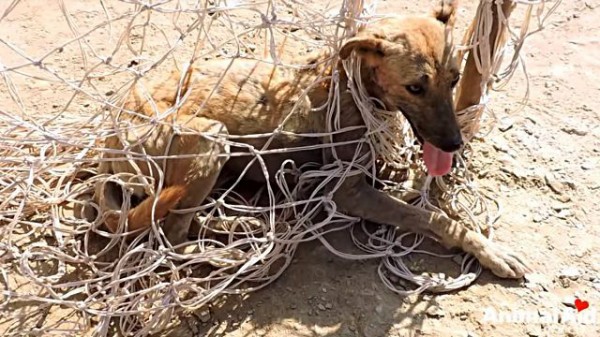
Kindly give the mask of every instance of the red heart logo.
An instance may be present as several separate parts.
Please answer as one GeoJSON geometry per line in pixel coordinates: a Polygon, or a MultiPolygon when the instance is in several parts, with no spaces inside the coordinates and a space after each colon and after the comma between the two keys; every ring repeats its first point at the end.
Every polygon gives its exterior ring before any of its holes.
{"type": "Polygon", "coordinates": [[[579,299],[575,299],[575,301],[574,303],[576,308],[578,312],[582,312],[580,311],[587,309],[589,306],[589,302],[587,301],[583,301],[579,299]]]}

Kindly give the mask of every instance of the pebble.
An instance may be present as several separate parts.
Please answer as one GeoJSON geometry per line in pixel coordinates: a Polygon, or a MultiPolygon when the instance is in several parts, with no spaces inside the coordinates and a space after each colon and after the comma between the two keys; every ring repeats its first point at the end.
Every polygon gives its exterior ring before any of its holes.
{"type": "Polygon", "coordinates": [[[574,281],[578,280],[581,276],[581,272],[578,268],[574,267],[568,267],[560,270],[558,274],[559,278],[563,279],[567,278],[574,281]]]}
{"type": "Polygon", "coordinates": [[[431,306],[425,312],[428,317],[436,318],[440,318],[445,317],[445,312],[441,309],[437,307],[431,306]]]}
{"type": "Polygon", "coordinates": [[[331,310],[333,308],[333,304],[331,303],[326,303],[325,307],[327,308],[325,309],[331,310]]]}
{"type": "Polygon", "coordinates": [[[550,216],[547,214],[536,214],[535,216],[534,214],[533,220],[535,223],[539,223],[545,221],[550,216]]]}
{"type": "Polygon", "coordinates": [[[538,337],[543,335],[543,333],[541,327],[542,326],[536,326],[529,328],[527,331],[527,335],[531,337],[538,337]]]}
{"type": "Polygon", "coordinates": [[[326,307],[322,304],[318,304],[317,307],[319,310],[324,311],[326,310],[326,307]]]}
{"type": "Polygon", "coordinates": [[[560,195],[557,199],[558,200],[561,202],[566,203],[570,201],[571,201],[571,197],[567,195],[563,194],[564,195],[560,195]]]}
{"type": "Polygon", "coordinates": [[[575,127],[566,126],[560,129],[567,134],[582,136],[586,136],[588,133],[588,131],[584,129],[575,127]]]}
{"type": "Polygon", "coordinates": [[[557,217],[564,220],[565,219],[572,216],[573,214],[570,210],[566,209],[564,209],[557,213],[556,216],[557,217]]]}
{"type": "Polygon", "coordinates": [[[548,187],[554,192],[557,194],[563,194],[566,189],[566,185],[563,183],[557,180],[555,176],[553,174],[549,173],[544,176],[545,182],[548,187]]]}
{"type": "Polygon", "coordinates": [[[581,166],[582,169],[585,170],[591,170],[595,168],[595,164],[593,162],[589,161],[588,162],[584,162],[581,166]]]}
{"type": "Polygon", "coordinates": [[[571,281],[567,278],[559,278],[559,282],[563,288],[569,288],[570,286],[571,281]]]}
{"type": "Polygon", "coordinates": [[[200,312],[198,316],[201,322],[205,323],[209,322],[211,318],[210,311],[207,309],[205,309],[200,312]]]}
{"type": "Polygon", "coordinates": [[[499,124],[498,129],[503,132],[505,132],[509,130],[513,127],[514,123],[515,122],[511,119],[507,117],[503,118],[502,118],[499,124]]]}
{"type": "Polygon", "coordinates": [[[566,306],[571,308],[575,308],[575,299],[577,299],[573,296],[567,296],[562,300],[562,304],[566,306]]]}

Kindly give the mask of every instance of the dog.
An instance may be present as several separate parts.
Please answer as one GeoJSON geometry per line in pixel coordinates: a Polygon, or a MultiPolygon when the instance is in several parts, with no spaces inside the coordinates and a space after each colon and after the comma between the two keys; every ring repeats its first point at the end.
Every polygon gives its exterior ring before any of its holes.
{"type": "MultiPolygon", "coordinates": [[[[313,84],[320,75],[330,75],[334,70],[320,62],[332,56],[325,52],[305,58],[302,69],[290,69],[255,60],[211,60],[182,74],[175,70],[146,95],[135,89],[124,102],[123,110],[135,113],[115,117],[131,127],[106,139],[106,148],[140,154],[127,157],[117,151],[105,152],[99,168],[100,173],[160,177],[154,184],[163,188],[153,197],[149,197],[127,212],[128,229],[133,231],[148,228],[153,220],[164,219],[163,229],[170,244],[176,246],[186,241],[195,214],[172,211],[202,205],[221,175],[244,175],[245,179],[265,182],[263,167],[272,178],[284,161],[291,159],[299,166],[311,162],[329,164],[338,159],[349,162],[367,152],[367,146],[357,148],[356,140],[364,136],[365,128],[354,128],[350,131],[335,133],[332,137],[336,146],[323,149],[307,149],[328,140],[299,135],[326,132],[326,112],[320,108],[328,103],[330,83],[313,84]],[[273,137],[237,137],[234,141],[259,149],[304,148],[308,150],[263,155],[264,163],[252,162],[253,156],[230,156],[233,146],[224,141],[229,137],[273,133],[273,137]],[[162,170],[143,156],[168,156],[161,160],[162,170]],[[161,123],[158,115],[172,111],[161,123]]],[[[463,139],[455,115],[452,90],[459,80],[459,60],[451,55],[446,33],[452,26],[456,13],[456,2],[444,0],[432,15],[383,18],[369,23],[343,44],[339,52],[340,128],[365,125],[351,94],[346,90],[348,83],[341,61],[353,55],[361,60],[360,77],[370,96],[376,98],[386,110],[404,114],[423,148],[425,164],[430,175],[445,175],[450,171],[454,153],[463,147],[463,139]]],[[[372,187],[363,174],[349,176],[330,183],[333,201],[343,213],[377,223],[393,225],[402,230],[431,234],[447,247],[457,247],[473,255],[496,275],[505,278],[520,278],[530,269],[518,256],[447,216],[413,206],[372,187]]],[[[103,218],[109,230],[116,233],[126,220],[114,212],[103,218]]],[[[120,209],[120,205],[104,197],[106,193],[97,190],[95,198],[102,209],[120,209]]],[[[145,193],[140,186],[133,194],[143,197],[145,193]]]]}

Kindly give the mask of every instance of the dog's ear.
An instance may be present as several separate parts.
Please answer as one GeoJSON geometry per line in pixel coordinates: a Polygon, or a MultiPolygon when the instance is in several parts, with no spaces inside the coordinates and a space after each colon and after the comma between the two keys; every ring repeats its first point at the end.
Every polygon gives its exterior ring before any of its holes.
{"type": "Polygon", "coordinates": [[[349,57],[353,51],[357,51],[359,54],[372,56],[373,57],[381,57],[385,56],[385,52],[386,46],[389,42],[383,39],[377,37],[371,36],[358,36],[350,39],[343,45],[339,52],[340,59],[345,59],[349,57]]]}
{"type": "Polygon", "coordinates": [[[434,10],[433,16],[439,21],[449,26],[453,26],[456,17],[456,13],[458,5],[458,0],[439,0],[440,3],[434,10]]]}

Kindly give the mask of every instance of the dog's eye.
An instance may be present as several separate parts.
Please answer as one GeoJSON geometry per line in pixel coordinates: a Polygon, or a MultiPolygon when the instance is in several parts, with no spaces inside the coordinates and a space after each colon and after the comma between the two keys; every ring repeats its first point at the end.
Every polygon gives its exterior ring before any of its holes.
{"type": "Polygon", "coordinates": [[[407,91],[411,93],[411,94],[418,95],[423,93],[424,91],[424,87],[420,85],[410,85],[406,86],[407,91]]]}
{"type": "Polygon", "coordinates": [[[455,77],[457,78],[453,80],[451,84],[452,88],[454,88],[458,83],[460,79],[460,77],[455,77]]]}

